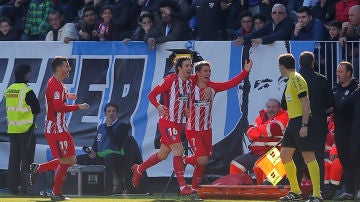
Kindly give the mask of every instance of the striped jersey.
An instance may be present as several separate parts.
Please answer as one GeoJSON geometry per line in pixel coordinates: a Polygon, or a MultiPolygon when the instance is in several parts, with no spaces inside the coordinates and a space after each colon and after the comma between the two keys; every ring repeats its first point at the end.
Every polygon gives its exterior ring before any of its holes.
{"type": "Polygon", "coordinates": [[[201,88],[196,84],[197,77],[192,75],[191,79],[194,84],[192,88],[192,93],[190,94],[189,105],[190,111],[190,115],[187,121],[186,126],[186,130],[200,131],[211,130],[212,126],[212,114],[211,116],[212,109],[212,105],[215,94],[218,92],[224,91],[233,87],[237,85],[248,75],[247,71],[243,70],[243,71],[232,79],[228,81],[224,82],[215,82],[209,81],[206,86],[209,87],[211,91],[211,97],[206,97],[205,88],[201,88]]]}
{"type": "Polygon", "coordinates": [[[163,97],[164,106],[167,112],[166,115],[159,117],[162,119],[172,122],[178,123],[182,123],[185,116],[185,111],[187,108],[189,95],[191,91],[191,82],[189,79],[184,81],[176,74],[174,73],[167,76],[155,87],[151,91],[148,96],[150,102],[156,107],[161,105],[156,97],[161,93],[163,97]]]}
{"type": "Polygon", "coordinates": [[[63,82],[59,82],[53,75],[48,81],[45,94],[46,106],[47,115],[46,115],[44,131],[46,133],[56,134],[68,131],[66,124],[65,116],[66,112],[74,111],[79,109],[79,105],[70,105],[66,104],[67,92],[63,82]]]}

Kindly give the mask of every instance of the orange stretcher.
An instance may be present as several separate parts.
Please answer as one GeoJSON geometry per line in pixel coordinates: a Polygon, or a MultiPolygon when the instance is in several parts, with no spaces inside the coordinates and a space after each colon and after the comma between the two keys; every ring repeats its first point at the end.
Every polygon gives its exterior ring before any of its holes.
{"type": "Polygon", "coordinates": [[[275,200],[287,194],[290,190],[290,186],[286,185],[280,185],[276,186],[270,185],[201,185],[198,190],[198,194],[199,198],[204,199],[253,199],[260,200],[258,199],[267,200],[275,200]]]}

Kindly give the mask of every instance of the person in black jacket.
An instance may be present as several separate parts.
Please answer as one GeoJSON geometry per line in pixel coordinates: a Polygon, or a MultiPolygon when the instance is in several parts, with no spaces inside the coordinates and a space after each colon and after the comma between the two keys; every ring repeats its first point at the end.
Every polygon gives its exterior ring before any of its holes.
{"type": "Polygon", "coordinates": [[[12,26],[12,23],[10,19],[5,17],[1,17],[3,18],[0,18],[0,41],[18,41],[20,38],[20,33],[17,29],[12,26]]]}
{"type": "Polygon", "coordinates": [[[184,20],[189,20],[196,15],[196,28],[198,32],[198,36],[197,36],[196,40],[205,41],[222,41],[227,40],[227,31],[226,33],[227,23],[228,9],[229,5],[228,5],[226,0],[193,0],[192,4],[188,10],[180,15],[179,14],[179,19],[184,20]]]}
{"type": "MultiPolygon", "coordinates": [[[[334,98],[329,84],[326,77],[314,71],[315,58],[313,52],[305,51],[300,54],[299,61],[300,68],[299,72],[307,82],[309,90],[309,94],[311,114],[313,122],[318,123],[312,128],[313,134],[317,135],[313,138],[315,143],[316,141],[315,152],[316,159],[319,165],[320,173],[320,187],[323,191],[324,181],[324,156],[325,144],[326,136],[328,132],[327,117],[327,113],[330,113],[332,111],[334,103],[334,98]]],[[[301,163],[304,161],[300,161],[295,163],[301,163]]]]}
{"type": "Polygon", "coordinates": [[[6,101],[8,124],[8,133],[10,141],[10,151],[8,167],[8,188],[10,194],[19,194],[18,186],[21,185],[21,194],[27,194],[26,183],[30,172],[29,168],[34,159],[36,141],[36,137],[33,133],[35,125],[36,115],[40,113],[40,105],[35,93],[27,84],[29,82],[31,67],[25,64],[26,65],[20,65],[15,68],[15,82],[7,88],[4,94],[6,101]]]}
{"type": "Polygon", "coordinates": [[[144,36],[144,40],[148,45],[149,49],[153,49],[156,44],[162,43],[170,41],[179,41],[184,40],[185,31],[186,25],[182,20],[177,19],[177,15],[180,11],[180,7],[175,1],[171,0],[164,0],[159,2],[159,7],[161,15],[161,22],[160,22],[144,36]]]}
{"type": "Polygon", "coordinates": [[[128,134],[130,128],[129,124],[122,123],[118,118],[118,106],[113,103],[106,104],[104,112],[106,117],[105,122],[99,125],[97,131],[91,150],[87,150],[87,154],[77,156],[77,163],[81,165],[105,165],[105,170],[106,182],[104,195],[108,195],[116,193],[133,193],[137,191],[132,187],[131,180],[132,175],[131,170],[132,163],[141,163],[142,161],[141,155],[137,144],[134,138],[128,134]]]}
{"type": "Polygon", "coordinates": [[[264,44],[270,44],[275,41],[284,40],[291,40],[291,35],[294,29],[294,25],[292,19],[289,17],[287,15],[285,6],[282,4],[275,4],[272,9],[272,21],[268,22],[264,27],[257,31],[251,33],[243,37],[238,37],[234,42],[235,45],[251,44],[255,45],[264,44]]]}
{"type": "Polygon", "coordinates": [[[335,132],[335,142],[338,150],[338,154],[339,158],[344,170],[343,176],[345,188],[345,192],[337,199],[342,200],[350,200],[354,199],[355,187],[355,172],[354,162],[358,161],[358,159],[353,159],[350,153],[352,127],[358,126],[358,124],[353,125],[354,115],[356,112],[352,109],[342,107],[341,100],[345,98],[355,91],[359,84],[358,81],[353,78],[353,67],[351,63],[344,61],[339,63],[336,72],[337,77],[339,82],[335,86],[333,89],[333,93],[335,98],[334,114],[335,132]]]}

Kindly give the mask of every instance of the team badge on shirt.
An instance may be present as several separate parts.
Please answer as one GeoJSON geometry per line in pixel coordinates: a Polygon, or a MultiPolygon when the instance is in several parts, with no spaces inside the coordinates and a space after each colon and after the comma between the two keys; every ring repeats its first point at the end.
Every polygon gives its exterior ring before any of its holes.
{"type": "Polygon", "coordinates": [[[54,99],[60,99],[60,94],[57,90],[54,94],[54,99]]]}
{"type": "Polygon", "coordinates": [[[103,134],[97,134],[97,141],[101,141],[102,135],[103,134]]]}

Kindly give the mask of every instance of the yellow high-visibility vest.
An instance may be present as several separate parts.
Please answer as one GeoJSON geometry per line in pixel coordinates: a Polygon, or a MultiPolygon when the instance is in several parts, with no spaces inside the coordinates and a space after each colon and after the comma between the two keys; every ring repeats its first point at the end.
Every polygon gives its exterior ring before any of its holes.
{"type": "Polygon", "coordinates": [[[14,83],[8,87],[4,94],[6,101],[6,105],[8,124],[8,134],[18,134],[27,132],[33,123],[33,115],[30,106],[25,102],[26,95],[31,89],[27,84],[23,83],[14,83]]]}

